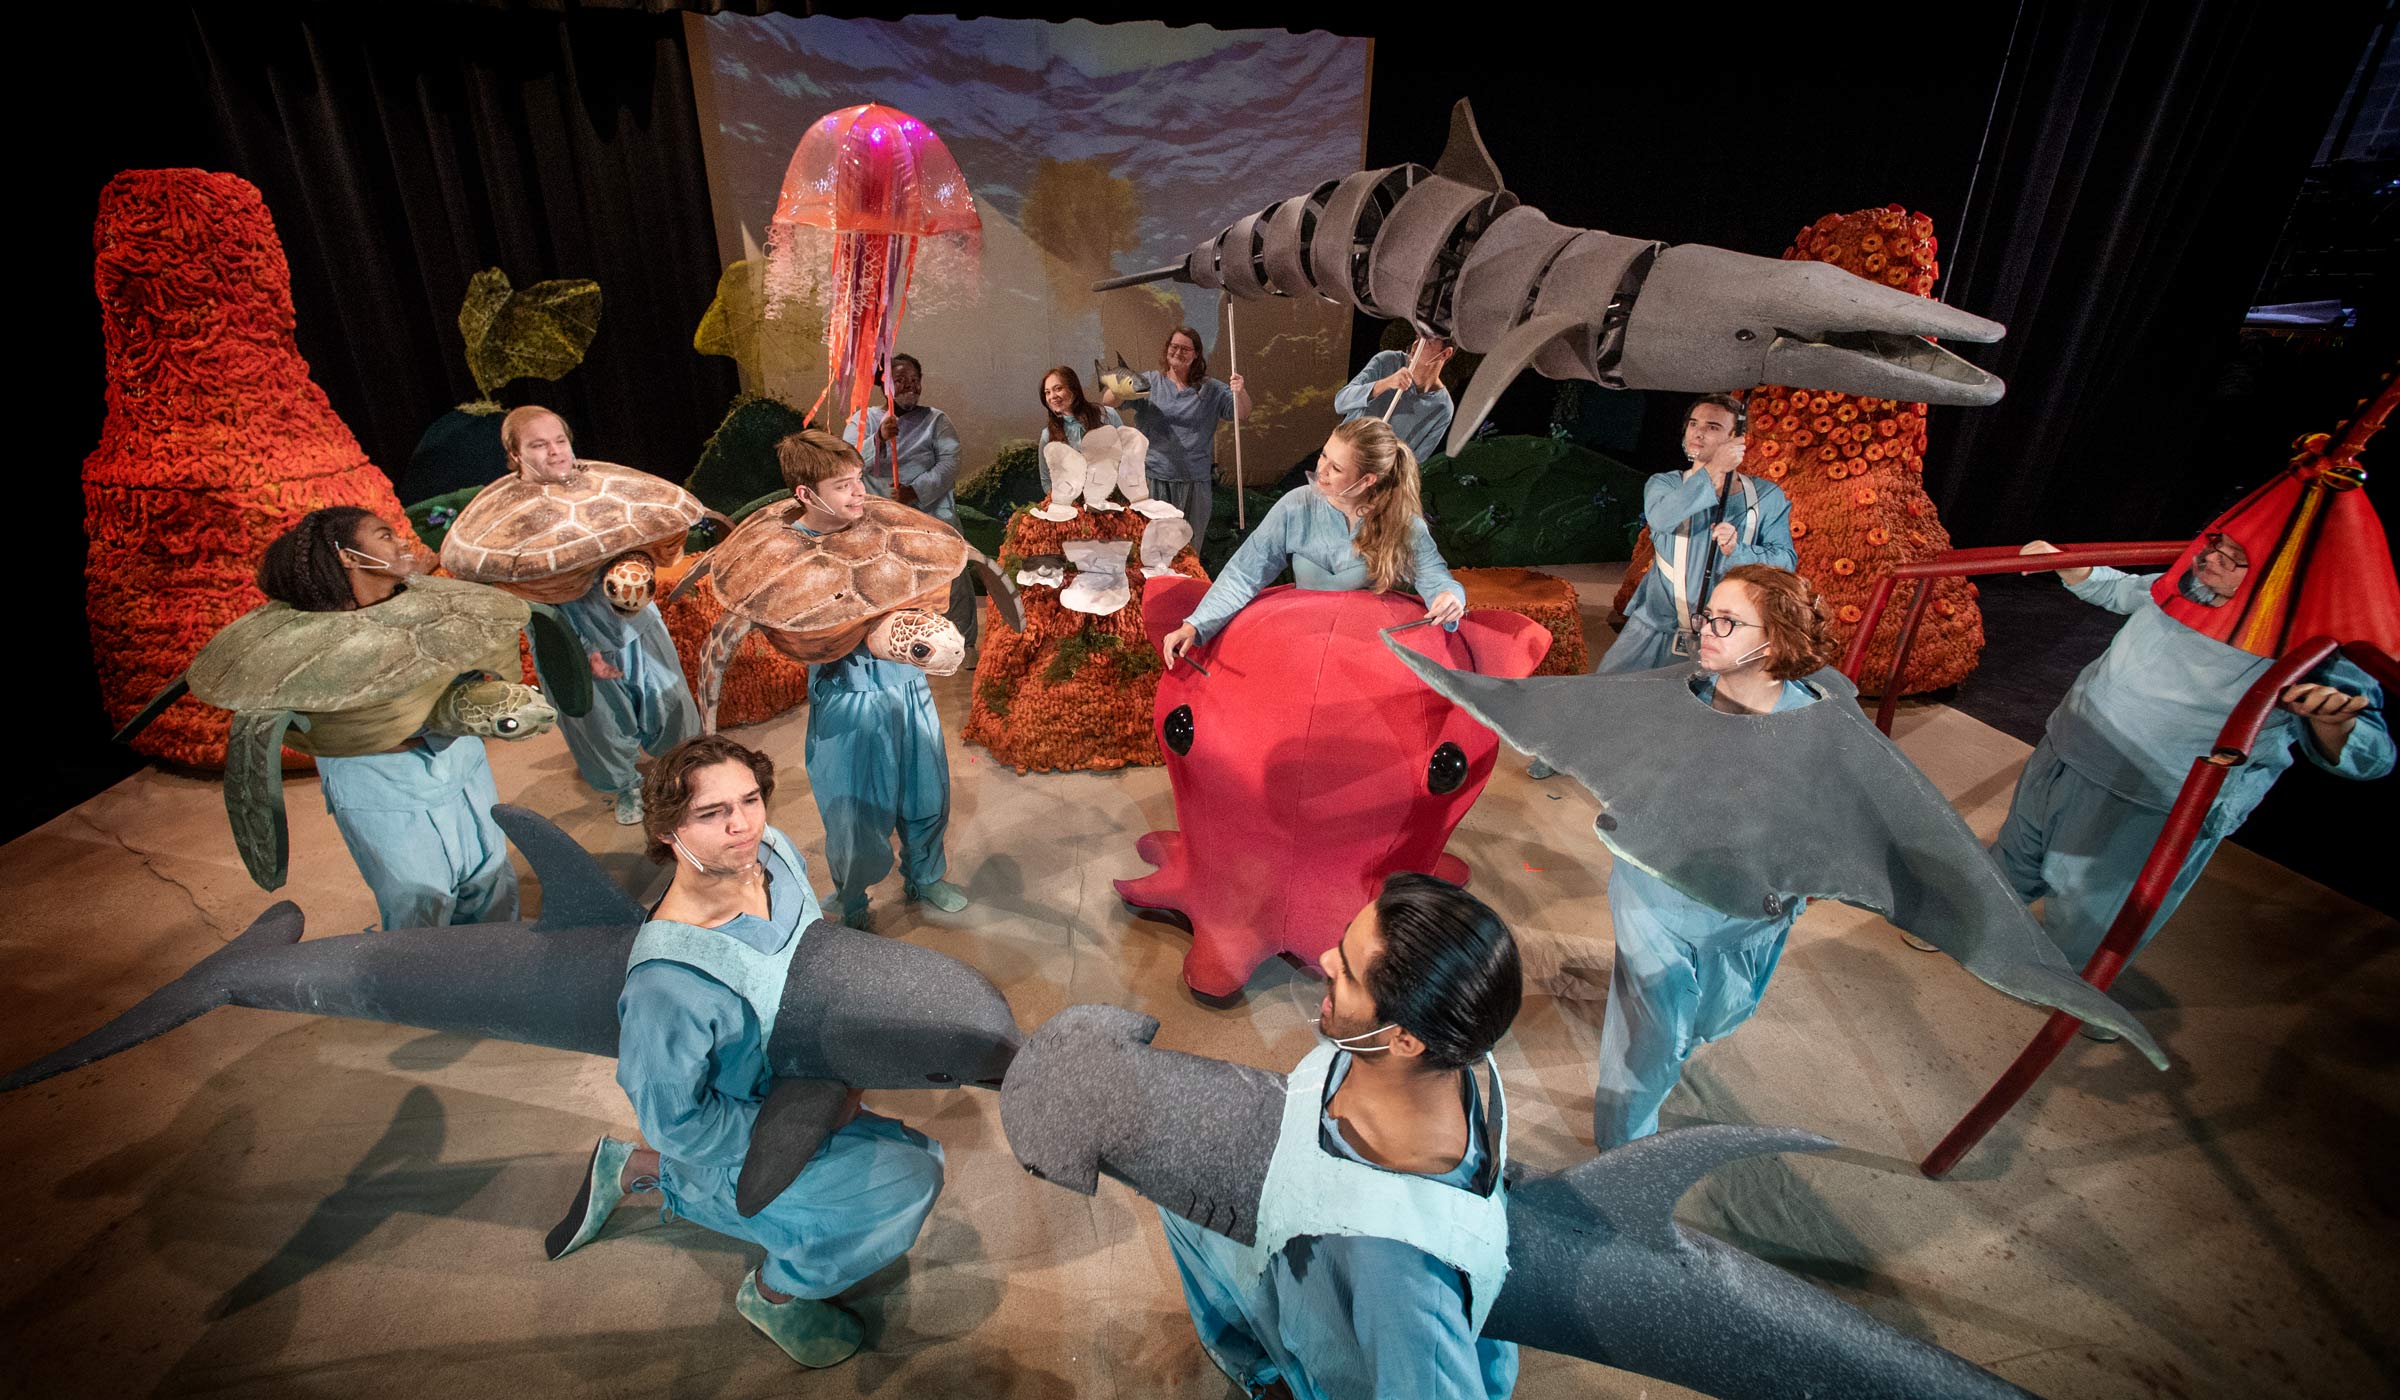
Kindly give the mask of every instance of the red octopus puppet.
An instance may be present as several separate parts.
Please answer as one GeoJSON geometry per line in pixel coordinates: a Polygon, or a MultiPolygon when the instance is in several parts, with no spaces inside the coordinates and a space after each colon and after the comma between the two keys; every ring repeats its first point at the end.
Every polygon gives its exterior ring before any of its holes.
{"type": "MultiPolygon", "coordinates": [[[[1464,884],[1468,867],[1443,849],[1492,773],[1498,742],[1489,729],[1414,679],[1380,640],[1384,629],[1425,622],[1422,602],[1389,593],[1280,588],[1263,591],[1212,640],[1178,661],[1159,684],[1153,719],[1169,772],[1179,829],[1148,832],[1136,848],[1158,870],[1115,886],[1138,915],[1188,927],[1193,937],[1182,976],[1195,997],[1210,1005],[1233,1006],[1256,967],[1278,953],[1315,963],[1391,872],[1424,872],[1464,884]]],[[[1395,633],[1396,642],[1447,665],[1505,679],[1530,676],[1551,645],[1549,631],[1515,612],[1479,610],[1467,613],[1454,633],[1428,623],[1395,633]]],[[[1144,624],[1154,648],[1198,606],[1208,585],[1187,577],[1160,577],[1145,585],[1144,624]]]]}

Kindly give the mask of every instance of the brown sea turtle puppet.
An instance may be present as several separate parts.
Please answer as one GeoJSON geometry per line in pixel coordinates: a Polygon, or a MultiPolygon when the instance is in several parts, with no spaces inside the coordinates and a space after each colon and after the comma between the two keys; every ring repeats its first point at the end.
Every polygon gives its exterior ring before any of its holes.
{"type": "Polygon", "coordinates": [[[952,675],[965,660],[964,638],[945,616],[951,580],[967,567],[977,568],[1008,626],[1022,630],[1014,589],[949,523],[889,499],[870,496],[859,523],[833,533],[815,535],[799,527],[803,507],[787,500],[755,511],[706,557],[706,584],[725,611],[702,656],[698,699],[705,731],[713,732],[726,665],[753,626],[764,631],[777,650],[806,665],[830,663],[864,645],[879,659],[917,666],[934,675],[952,675]]]}
{"type": "Polygon", "coordinates": [[[566,482],[540,482],[523,475],[505,476],[476,495],[451,526],[440,548],[443,567],[459,578],[495,585],[530,601],[558,604],[582,597],[600,575],[610,604],[620,613],[633,616],[652,601],[656,571],[678,560],[688,531],[710,513],[699,499],[672,482],[622,465],[584,459],[566,482]]]}

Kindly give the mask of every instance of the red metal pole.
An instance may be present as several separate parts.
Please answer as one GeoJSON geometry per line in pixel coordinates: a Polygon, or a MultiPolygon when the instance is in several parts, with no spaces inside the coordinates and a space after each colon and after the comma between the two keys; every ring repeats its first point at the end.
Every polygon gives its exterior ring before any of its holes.
{"type": "MultiPolygon", "coordinates": [[[[2180,870],[2229,771],[2247,761],[2265,721],[2284,690],[2325,662],[2338,649],[2331,637],[2311,637],[2269,667],[2232,710],[2211,753],[2195,759],[2165,825],[2129,895],[2083,971],[2084,981],[2105,992],[2125,966],[2180,870]]],[[[1938,1178],[1952,1169],[2024,1095],[2054,1061],[2078,1025],[2077,1018],[2056,1011],[2017,1059],[1920,1164],[1922,1174],[1938,1178]]],[[[2361,653],[2371,652],[2385,670],[2400,672],[2391,659],[2371,646],[2360,646],[2361,653]]]]}

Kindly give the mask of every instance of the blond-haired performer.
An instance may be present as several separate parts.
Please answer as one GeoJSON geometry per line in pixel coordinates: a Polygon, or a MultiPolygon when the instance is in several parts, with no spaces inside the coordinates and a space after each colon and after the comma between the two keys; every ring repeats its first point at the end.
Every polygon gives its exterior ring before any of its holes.
{"type": "MultiPolygon", "coordinates": [[[[586,649],[593,680],[591,709],[582,717],[560,717],[559,728],[585,782],[612,800],[616,822],[630,826],[642,821],[642,777],[638,766],[644,754],[658,755],[700,732],[699,715],[672,640],[655,601],[626,616],[606,596],[605,570],[583,596],[557,606],[586,649]]],[[[568,425],[554,412],[536,405],[513,409],[502,421],[501,438],[515,472],[534,483],[565,483],[581,471],[568,425]]]]}

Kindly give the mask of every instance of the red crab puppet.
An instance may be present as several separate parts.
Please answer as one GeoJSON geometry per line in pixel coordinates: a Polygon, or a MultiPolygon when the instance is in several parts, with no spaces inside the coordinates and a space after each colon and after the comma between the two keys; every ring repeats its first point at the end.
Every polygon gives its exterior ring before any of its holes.
{"type": "MultiPolygon", "coordinates": [[[[1492,773],[1498,742],[1490,730],[1410,676],[1379,639],[1381,630],[1424,619],[1422,603],[1400,595],[1278,587],[1264,591],[1213,639],[1177,663],[1158,686],[1153,723],[1166,758],[1179,828],[1141,836],[1136,850],[1158,870],[1115,887],[1137,914],[1184,925],[1193,933],[1182,976],[1195,997],[1211,1005],[1234,1005],[1254,970],[1271,955],[1288,954],[1313,966],[1391,872],[1425,872],[1464,884],[1468,867],[1443,848],[1492,773]]],[[[1395,634],[1404,646],[1445,664],[1505,679],[1530,675],[1551,645],[1549,631],[1513,611],[1479,610],[1467,613],[1454,634],[1428,624],[1395,634]]],[[[1198,606],[1207,585],[1185,577],[1160,577],[1146,584],[1142,617],[1154,648],[1198,606]]]]}

